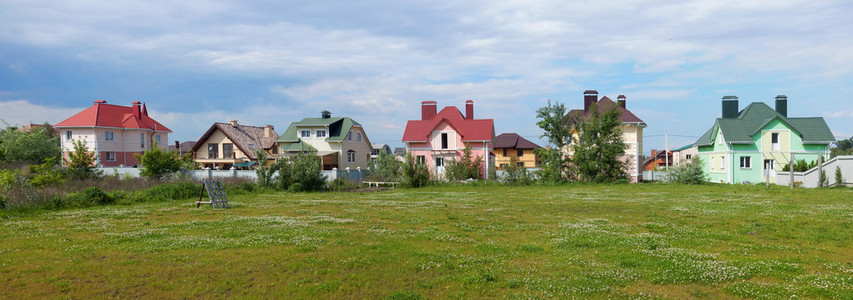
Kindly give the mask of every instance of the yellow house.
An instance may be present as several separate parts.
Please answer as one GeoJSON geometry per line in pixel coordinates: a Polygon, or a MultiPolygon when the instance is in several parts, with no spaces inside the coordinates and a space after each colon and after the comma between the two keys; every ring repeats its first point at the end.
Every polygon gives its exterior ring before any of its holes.
{"type": "Polygon", "coordinates": [[[514,157],[517,166],[523,168],[532,168],[539,167],[541,163],[539,157],[534,154],[532,150],[542,148],[536,144],[525,139],[515,133],[503,133],[495,138],[494,150],[492,152],[495,157],[495,162],[498,170],[502,170],[511,163],[514,157]]]}
{"type": "MultiPolygon", "coordinates": [[[[621,128],[623,133],[623,141],[627,146],[624,155],[620,158],[626,162],[625,170],[628,175],[628,179],[632,182],[638,182],[642,180],[643,163],[641,157],[643,149],[643,129],[648,125],[626,108],[626,96],[620,94],[617,98],[617,102],[613,102],[612,100],[605,96],[598,100],[598,91],[592,90],[588,90],[584,92],[584,109],[573,110],[569,112],[564,120],[568,121],[569,117],[584,118],[588,115],[589,110],[593,103],[597,103],[599,112],[603,113],[606,109],[615,108],[621,111],[620,119],[622,124],[621,128]]],[[[568,146],[563,152],[570,157],[572,154],[571,148],[568,146]]],[[[574,133],[574,138],[578,138],[577,133],[574,133]]]]}
{"type": "Polygon", "coordinates": [[[195,144],[192,148],[196,162],[204,168],[208,167],[214,169],[229,169],[233,167],[249,167],[258,164],[255,149],[262,149],[268,154],[266,164],[272,163],[278,153],[278,145],[274,142],[279,136],[272,125],[261,127],[241,125],[235,119],[228,123],[214,123],[195,144]]]}

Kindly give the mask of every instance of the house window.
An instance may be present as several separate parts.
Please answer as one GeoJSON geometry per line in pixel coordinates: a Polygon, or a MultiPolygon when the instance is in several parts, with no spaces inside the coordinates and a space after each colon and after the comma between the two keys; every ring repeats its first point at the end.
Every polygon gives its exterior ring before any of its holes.
{"type": "Polygon", "coordinates": [[[326,137],[326,130],[316,130],[316,137],[318,138],[322,138],[326,137]]]}
{"type": "Polygon", "coordinates": [[[222,144],[223,152],[223,158],[234,158],[233,148],[233,144],[231,143],[224,143],[222,144]]]}
{"type": "Polygon", "coordinates": [[[443,167],[444,165],[444,158],[440,157],[436,157],[435,160],[435,166],[438,167],[443,167]]]}
{"type": "Polygon", "coordinates": [[[421,155],[417,156],[416,159],[417,163],[424,164],[425,164],[425,156],[421,155]]]}
{"type": "Polygon", "coordinates": [[[347,135],[347,139],[348,141],[352,141],[352,132],[349,132],[347,135]]]}
{"type": "Polygon", "coordinates": [[[506,157],[507,155],[507,149],[505,148],[503,148],[503,156],[506,157]]]}
{"type": "Polygon", "coordinates": [[[219,148],[217,143],[209,143],[208,146],[208,158],[210,158],[214,159],[219,158],[219,148]]]}
{"type": "Polygon", "coordinates": [[[114,152],[106,152],[106,161],[110,161],[111,162],[116,161],[116,153],[114,152]]]}
{"type": "Polygon", "coordinates": [[[372,149],[371,151],[371,155],[378,156],[379,154],[379,149],[372,149]]]}
{"type": "Polygon", "coordinates": [[[275,144],[271,147],[271,150],[272,154],[278,154],[278,146],[279,145],[275,144]]]}
{"type": "Polygon", "coordinates": [[[144,133],[140,133],[140,142],[141,148],[145,148],[145,135],[144,133]]]}
{"type": "Polygon", "coordinates": [[[155,135],[155,140],[159,146],[160,142],[161,143],[160,135],[155,135]]]}
{"type": "Polygon", "coordinates": [[[725,156],[721,157],[720,158],[720,169],[726,170],[725,169],[725,156]]]}
{"type": "Polygon", "coordinates": [[[779,133],[771,133],[771,141],[772,151],[778,151],[780,150],[779,141],[779,133]]]}
{"type": "Polygon", "coordinates": [[[352,150],[348,150],[350,151],[347,151],[347,162],[350,163],[354,163],[356,160],[356,152],[352,150]]]}
{"type": "Polygon", "coordinates": [[[448,134],[446,133],[441,133],[441,149],[448,149],[448,134]]]}
{"type": "Polygon", "coordinates": [[[751,168],[751,157],[747,156],[742,156],[744,157],[740,157],[740,167],[743,168],[751,168]]]}
{"type": "Polygon", "coordinates": [[[524,168],[524,162],[517,162],[517,166],[521,168],[524,168]]]}
{"type": "Polygon", "coordinates": [[[691,160],[692,156],[691,154],[686,154],[685,157],[686,160],[691,160]]]}
{"type": "Polygon", "coordinates": [[[775,166],[774,160],[770,159],[770,160],[765,159],[767,160],[764,160],[764,166],[765,170],[773,171],[775,170],[775,166]]]}
{"type": "Polygon", "coordinates": [[[517,150],[517,157],[521,157],[523,156],[524,152],[523,150],[517,150]]]}
{"type": "Polygon", "coordinates": [[[105,134],[105,140],[108,141],[113,141],[114,139],[114,132],[110,131],[106,131],[105,134]]]}
{"type": "Polygon", "coordinates": [[[72,131],[66,131],[66,140],[71,140],[72,138],[72,131]]]}
{"type": "Polygon", "coordinates": [[[357,133],[357,142],[362,142],[362,137],[361,133],[357,133]]]}
{"type": "Polygon", "coordinates": [[[311,131],[309,130],[302,130],[301,129],[300,134],[302,138],[306,138],[310,137],[310,135],[311,131]]]}

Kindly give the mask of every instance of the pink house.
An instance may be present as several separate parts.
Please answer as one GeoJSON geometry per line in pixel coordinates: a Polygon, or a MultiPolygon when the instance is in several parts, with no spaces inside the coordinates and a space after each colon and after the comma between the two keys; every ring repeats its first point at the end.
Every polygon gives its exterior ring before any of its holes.
{"type": "Polygon", "coordinates": [[[489,170],[492,166],[493,162],[490,155],[495,137],[493,119],[474,119],[474,105],[472,100],[467,100],[464,116],[457,107],[448,106],[437,113],[437,103],[433,101],[423,101],[421,109],[422,115],[420,120],[410,120],[407,124],[402,141],[406,144],[407,151],[420,161],[426,163],[432,174],[440,178],[444,173],[444,166],[451,161],[461,159],[463,155],[463,149],[468,145],[472,150],[472,159],[483,158],[481,173],[484,178],[488,178],[489,170]]]}
{"type": "Polygon", "coordinates": [[[168,136],[172,131],[162,124],[149,117],[146,105],[138,101],[131,102],[131,106],[125,106],[110,104],[103,100],[96,100],[92,106],[53,126],[61,133],[61,147],[63,156],[67,158],[74,150],[74,141],[80,140],[84,142],[89,150],[96,155],[96,164],[103,167],[134,166],[138,164],[134,154],[141,154],[152,148],[156,142],[158,148],[165,149],[169,145],[168,136]]]}

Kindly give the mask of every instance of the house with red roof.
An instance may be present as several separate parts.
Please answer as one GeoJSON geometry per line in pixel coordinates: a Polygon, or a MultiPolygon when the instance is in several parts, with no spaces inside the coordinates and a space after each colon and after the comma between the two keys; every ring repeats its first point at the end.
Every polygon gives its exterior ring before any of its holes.
{"type": "Polygon", "coordinates": [[[482,158],[481,171],[483,178],[487,178],[494,162],[491,155],[495,138],[493,119],[474,119],[474,104],[472,100],[467,100],[465,106],[465,115],[457,107],[449,106],[437,112],[437,101],[423,101],[421,107],[421,120],[408,120],[402,141],[406,144],[407,151],[420,162],[427,165],[434,177],[439,178],[443,176],[445,165],[452,161],[457,161],[463,157],[463,151],[468,145],[472,151],[472,159],[482,158]]]}
{"type": "Polygon", "coordinates": [[[541,148],[540,146],[526,139],[515,133],[504,133],[497,136],[495,140],[493,153],[495,157],[496,166],[498,170],[504,170],[509,164],[513,163],[520,168],[525,168],[527,169],[539,167],[541,165],[541,161],[539,157],[533,153],[533,150],[541,148]]]}
{"type": "Polygon", "coordinates": [[[97,165],[107,167],[134,166],[138,164],[134,154],[141,154],[150,149],[155,142],[159,148],[165,149],[168,145],[168,135],[172,131],[149,116],[145,104],[135,100],[130,107],[110,104],[103,100],[96,100],[92,106],[53,126],[61,133],[61,147],[64,158],[74,151],[73,142],[77,140],[84,141],[89,150],[95,153],[97,165]]]}
{"type": "MultiPolygon", "coordinates": [[[[642,158],[643,148],[643,129],[648,125],[642,120],[626,108],[626,95],[618,95],[616,103],[606,96],[599,98],[597,90],[586,90],[584,93],[584,109],[571,110],[564,119],[565,124],[571,123],[572,119],[577,120],[582,120],[587,117],[593,104],[597,104],[598,110],[602,114],[609,109],[618,109],[621,113],[620,117],[623,143],[627,146],[624,154],[621,158],[625,163],[625,171],[630,182],[638,182],[642,180],[642,176],[643,162],[642,158]]],[[[570,147],[563,152],[571,156],[571,152],[570,147]]]]}

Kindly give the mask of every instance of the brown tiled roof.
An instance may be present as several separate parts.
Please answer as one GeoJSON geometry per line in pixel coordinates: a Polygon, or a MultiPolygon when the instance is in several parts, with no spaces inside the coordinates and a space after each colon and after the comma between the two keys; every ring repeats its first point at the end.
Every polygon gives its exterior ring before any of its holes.
{"type": "Polygon", "coordinates": [[[236,147],[246,154],[250,160],[256,160],[254,149],[259,147],[265,149],[270,149],[274,144],[279,135],[272,129],[269,137],[264,136],[265,127],[261,127],[244,125],[238,124],[236,127],[229,123],[220,123],[216,122],[207,131],[191,149],[196,153],[199,149],[216,130],[220,130],[224,134],[233,142],[236,147]]]}
{"type": "MultiPolygon", "coordinates": [[[[646,125],[643,120],[642,120],[635,115],[629,110],[621,107],[620,105],[608,98],[609,97],[604,96],[598,102],[598,109],[601,114],[607,109],[614,107],[621,111],[620,119],[622,123],[638,123],[644,126],[646,125]]],[[[569,112],[564,119],[564,122],[568,122],[569,118],[576,117],[585,118],[588,116],[589,112],[582,109],[576,109],[569,112]]]]}
{"type": "Polygon", "coordinates": [[[494,148],[503,148],[526,149],[536,149],[541,147],[534,143],[527,140],[515,133],[503,133],[495,138],[495,143],[494,148]]]}

